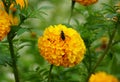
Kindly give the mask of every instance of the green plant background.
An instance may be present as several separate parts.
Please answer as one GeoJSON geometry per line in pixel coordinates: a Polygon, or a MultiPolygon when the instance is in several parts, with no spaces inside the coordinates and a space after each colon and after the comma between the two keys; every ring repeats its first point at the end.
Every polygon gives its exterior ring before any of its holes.
{"type": "MultiPolygon", "coordinates": [[[[39,53],[37,41],[39,37],[43,32],[45,28],[51,25],[62,24],[64,24],[70,27],[72,27],[78,31],[84,40],[87,48],[87,52],[86,53],[83,61],[79,64],[73,67],[67,68],[62,67],[60,66],[58,67],[54,66],[52,72],[51,82],[85,82],[87,78],[89,72],[93,67],[96,62],[100,56],[104,51],[105,50],[97,51],[96,50],[97,48],[101,46],[101,44],[102,44],[100,39],[105,36],[109,38],[112,32],[115,28],[116,22],[105,19],[107,18],[112,18],[115,16],[120,16],[116,12],[112,12],[115,4],[120,0],[99,0],[96,4],[92,5],[86,7],[81,5],[78,3],[76,3],[73,11],[71,19],[69,25],[68,23],[71,13],[71,0],[29,0],[30,13],[33,10],[31,17],[26,20],[25,21],[22,25],[23,28],[18,31],[17,35],[14,39],[14,48],[18,58],[17,64],[19,72],[20,81],[23,82],[45,82],[47,81],[50,65],[39,53]]],[[[115,76],[119,79],[120,79],[120,31],[120,25],[118,25],[118,27],[116,35],[114,39],[115,44],[110,49],[108,54],[100,64],[97,68],[96,71],[104,71],[115,76]]],[[[10,59],[8,44],[6,39],[4,39],[0,44],[0,82],[14,82],[14,78],[11,67],[9,66],[11,61],[11,57],[10,59]]]]}

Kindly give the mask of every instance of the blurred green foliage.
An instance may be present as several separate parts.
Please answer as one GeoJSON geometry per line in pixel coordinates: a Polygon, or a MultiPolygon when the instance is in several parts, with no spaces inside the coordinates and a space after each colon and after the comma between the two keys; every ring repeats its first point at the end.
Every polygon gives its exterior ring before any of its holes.
{"type": "MultiPolygon", "coordinates": [[[[81,4],[76,3],[73,12],[71,19],[70,24],[68,24],[69,18],[71,14],[71,0],[29,0],[29,8],[26,10],[21,11],[23,12],[24,16],[29,16],[24,22],[21,26],[22,28],[17,32],[17,36],[15,37],[13,42],[14,42],[15,53],[17,54],[18,59],[17,63],[19,72],[20,81],[23,82],[46,82],[48,77],[50,65],[47,61],[43,59],[39,52],[37,42],[39,36],[43,33],[44,29],[50,25],[61,24],[70,25],[68,26],[72,27],[78,31],[84,40],[87,48],[87,51],[84,60],[79,64],[74,67],[69,68],[59,67],[54,66],[52,71],[51,82],[85,82],[90,71],[91,70],[98,59],[104,51],[104,49],[100,49],[100,47],[102,44],[101,39],[102,37],[106,37],[109,39],[113,30],[115,29],[116,22],[112,20],[113,17],[118,17],[118,21],[120,18],[120,13],[116,13],[115,6],[115,5],[119,0],[99,0],[99,2],[93,5],[88,6],[88,7],[80,5],[81,4]],[[96,50],[99,48],[100,50],[96,50]]],[[[114,39],[114,43],[110,49],[108,54],[100,64],[96,71],[105,71],[116,76],[116,77],[120,79],[120,36],[119,38],[120,32],[120,27],[118,27],[117,32],[114,39]]],[[[8,44],[6,39],[4,39],[0,44],[0,82],[13,82],[14,78],[12,73],[12,69],[10,68],[11,62],[11,57],[10,59],[8,44]]]]}

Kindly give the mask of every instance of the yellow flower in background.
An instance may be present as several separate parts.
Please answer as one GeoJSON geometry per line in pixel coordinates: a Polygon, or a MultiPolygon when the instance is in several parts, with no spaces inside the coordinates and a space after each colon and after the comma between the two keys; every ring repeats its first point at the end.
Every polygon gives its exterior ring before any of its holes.
{"type": "Polygon", "coordinates": [[[89,80],[89,82],[119,82],[118,79],[113,76],[108,74],[104,72],[97,72],[99,73],[92,74],[89,80]]]}
{"type": "Polygon", "coordinates": [[[64,25],[63,25],[59,24],[61,25],[49,26],[49,27],[45,29],[43,36],[41,36],[38,40],[38,44],[39,50],[41,54],[48,62],[57,66],[71,67],[77,64],[82,61],[83,58],[86,51],[86,48],[83,40],[78,32],[71,28],[68,28],[64,25]]]}
{"type": "Polygon", "coordinates": [[[99,0],[73,0],[75,1],[85,6],[87,6],[95,3],[99,0]]]}
{"type": "Polygon", "coordinates": [[[5,36],[9,33],[10,29],[10,24],[11,26],[9,19],[10,21],[8,14],[5,12],[1,10],[0,11],[0,42],[3,38],[4,39],[5,36]]]}

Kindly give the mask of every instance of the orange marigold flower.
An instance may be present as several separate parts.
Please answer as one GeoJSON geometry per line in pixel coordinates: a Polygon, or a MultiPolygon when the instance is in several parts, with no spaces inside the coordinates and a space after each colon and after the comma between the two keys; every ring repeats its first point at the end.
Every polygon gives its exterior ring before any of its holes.
{"type": "Polygon", "coordinates": [[[47,61],[48,59],[48,62],[57,66],[71,67],[77,64],[82,61],[83,58],[86,51],[86,48],[83,40],[78,32],[71,28],[67,28],[65,25],[61,25],[60,23],[60,25],[50,26],[49,27],[45,29],[44,34],[40,37],[38,41],[38,46],[41,54],[47,61]]]}
{"type": "Polygon", "coordinates": [[[87,6],[95,3],[99,0],[73,0],[75,1],[85,6],[87,6]]]}
{"type": "Polygon", "coordinates": [[[108,74],[104,72],[97,72],[99,73],[92,74],[89,80],[89,82],[119,82],[118,79],[113,76],[108,74]]]}
{"type": "Polygon", "coordinates": [[[5,12],[0,10],[0,42],[3,38],[4,39],[5,36],[9,33],[10,29],[10,23],[8,14],[5,12]]]}

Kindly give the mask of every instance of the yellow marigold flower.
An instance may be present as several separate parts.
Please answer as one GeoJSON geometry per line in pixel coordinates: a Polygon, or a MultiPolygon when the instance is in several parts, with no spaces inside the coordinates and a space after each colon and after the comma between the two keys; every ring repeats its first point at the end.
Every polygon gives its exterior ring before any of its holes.
{"type": "Polygon", "coordinates": [[[99,73],[92,74],[89,80],[89,82],[119,82],[118,79],[113,76],[108,74],[104,72],[97,72],[99,73]]]}
{"type": "Polygon", "coordinates": [[[87,6],[95,3],[99,0],[73,0],[75,1],[85,6],[87,6]]]}
{"type": "Polygon", "coordinates": [[[3,38],[4,39],[5,36],[9,33],[10,29],[10,24],[9,17],[6,13],[6,12],[0,10],[0,42],[3,38]]]}
{"type": "Polygon", "coordinates": [[[43,36],[41,36],[38,40],[38,46],[42,56],[47,60],[48,60],[48,62],[57,66],[71,67],[77,64],[82,61],[83,58],[86,51],[86,48],[84,42],[78,32],[71,28],[67,28],[66,26],[59,24],[61,25],[49,26],[49,27],[45,29],[43,36]]]}

